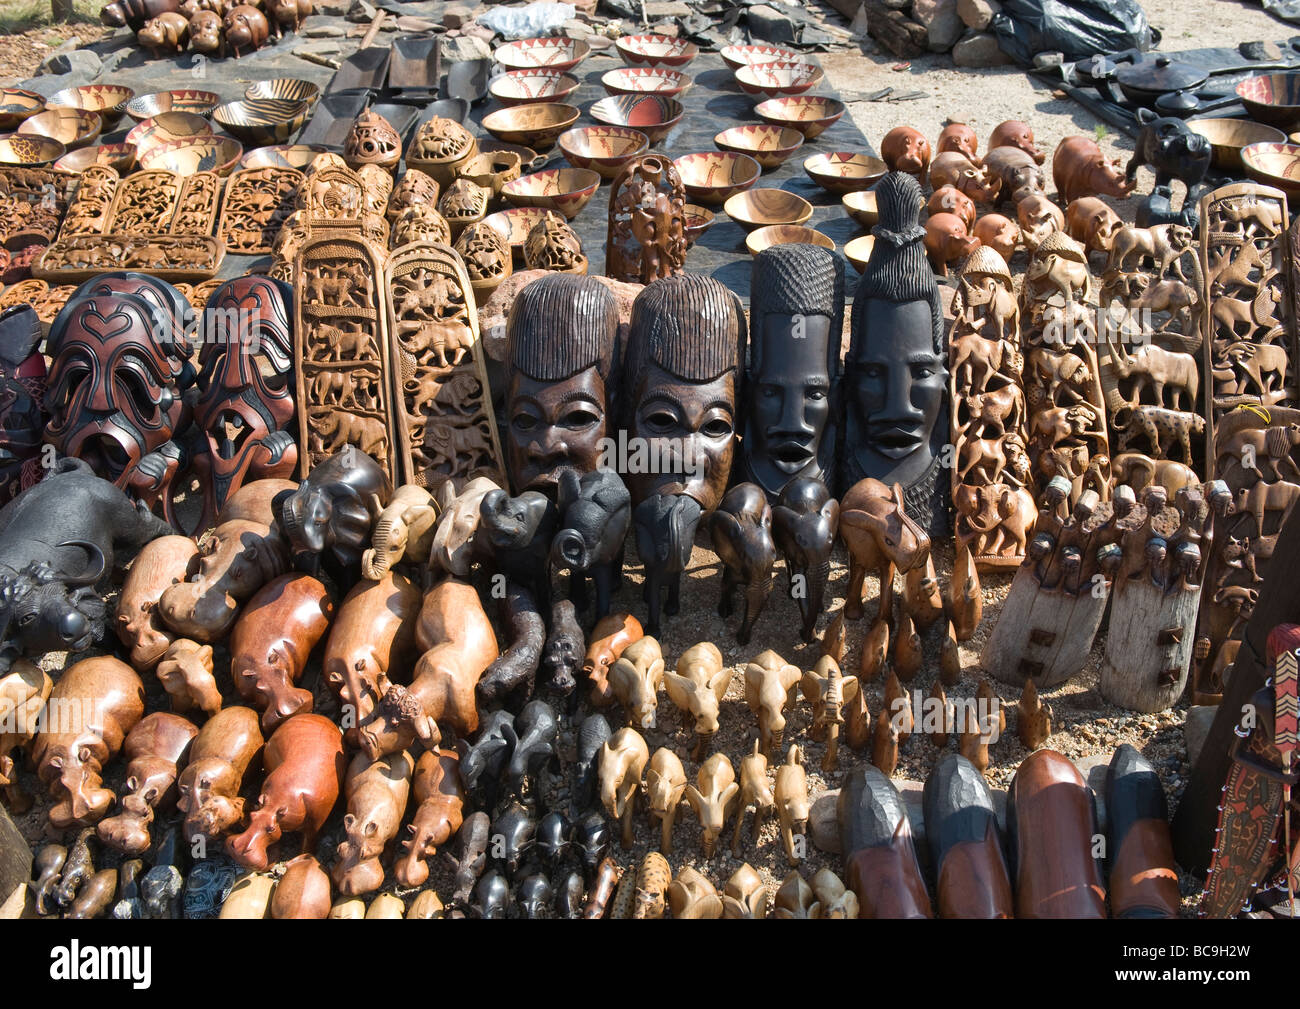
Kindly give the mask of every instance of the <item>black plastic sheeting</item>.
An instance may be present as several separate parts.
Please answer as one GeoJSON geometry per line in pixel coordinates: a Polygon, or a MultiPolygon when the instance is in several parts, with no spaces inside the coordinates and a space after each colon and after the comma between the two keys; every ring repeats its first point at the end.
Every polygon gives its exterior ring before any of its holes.
{"type": "Polygon", "coordinates": [[[1269,13],[1283,20],[1294,23],[1300,23],[1300,0],[1262,0],[1262,7],[1269,13]]]}
{"type": "Polygon", "coordinates": [[[999,47],[1023,66],[1030,66],[1035,55],[1042,52],[1062,52],[1067,61],[1078,60],[1099,53],[1108,55],[1134,49],[1147,51],[1159,41],[1160,33],[1149,25],[1144,10],[1136,0],[1003,0],[1002,10],[993,17],[992,28],[998,38],[999,47]]]}

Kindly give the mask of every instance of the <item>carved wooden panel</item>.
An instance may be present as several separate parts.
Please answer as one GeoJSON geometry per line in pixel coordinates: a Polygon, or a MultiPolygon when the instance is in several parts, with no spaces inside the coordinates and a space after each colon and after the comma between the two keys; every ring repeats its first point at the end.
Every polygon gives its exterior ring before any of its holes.
{"type": "Polygon", "coordinates": [[[306,238],[295,259],[295,350],[300,430],[300,470],[303,478],[320,462],[349,444],[372,456],[387,469],[393,482],[400,482],[401,470],[388,377],[392,374],[387,330],[388,316],[384,253],[360,238],[332,230],[306,238]]]}
{"type": "Polygon", "coordinates": [[[164,170],[139,171],[121,180],[116,188],[113,206],[104,230],[124,234],[158,234],[166,232],[174,214],[183,181],[181,177],[164,170]]]}
{"type": "Polygon", "coordinates": [[[392,374],[402,468],[400,481],[435,488],[450,478],[459,489],[470,477],[487,476],[499,483],[504,483],[504,467],[492,408],[476,311],[468,275],[459,256],[449,246],[430,242],[404,246],[391,254],[384,278],[389,297],[392,374]]]}
{"type": "Polygon", "coordinates": [[[185,177],[174,214],[167,229],[169,233],[179,235],[212,235],[221,198],[223,179],[214,172],[198,172],[185,177]]]}
{"type": "Polygon", "coordinates": [[[113,206],[115,194],[120,180],[118,174],[114,169],[103,166],[91,166],[82,173],[81,181],[65,215],[60,236],[70,236],[80,234],[98,234],[103,232],[113,206]]]}
{"type": "Polygon", "coordinates": [[[1209,307],[1205,320],[1204,365],[1211,388],[1209,407],[1210,430],[1207,450],[1212,461],[1218,454],[1215,431],[1227,413],[1241,406],[1267,407],[1297,407],[1294,332],[1288,328],[1286,301],[1289,268],[1285,232],[1288,216],[1286,196],[1281,191],[1251,184],[1235,184],[1208,193],[1201,202],[1201,256],[1209,307]]]}
{"type": "Polygon", "coordinates": [[[271,252],[275,238],[284,222],[294,210],[296,194],[304,174],[297,169],[282,167],[266,167],[235,172],[228,180],[221,218],[221,238],[229,252],[248,255],[265,255],[271,252]]]}
{"type": "Polygon", "coordinates": [[[955,533],[959,549],[968,546],[979,570],[1016,567],[1023,559],[1036,514],[1034,497],[1029,485],[1025,399],[1022,383],[1023,357],[1020,350],[1019,313],[1012,278],[1004,260],[992,249],[978,248],[964,266],[953,305],[955,319],[950,338],[949,368],[952,409],[951,429],[956,463],[952,471],[953,498],[956,511],[955,533]]]}
{"type": "Polygon", "coordinates": [[[207,236],[95,234],[61,238],[48,248],[32,268],[33,275],[55,282],[63,283],[80,281],[101,273],[122,270],[140,270],[168,280],[206,279],[215,275],[224,257],[224,247],[215,239],[207,236]]]}

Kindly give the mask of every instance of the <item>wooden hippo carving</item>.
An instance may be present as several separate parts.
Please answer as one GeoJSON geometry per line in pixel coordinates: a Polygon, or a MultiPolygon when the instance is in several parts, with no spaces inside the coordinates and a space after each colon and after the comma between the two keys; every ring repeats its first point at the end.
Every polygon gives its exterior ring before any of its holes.
{"type": "Polygon", "coordinates": [[[188,763],[178,778],[178,807],[185,816],[184,833],[189,840],[199,837],[218,838],[235,828],[243,818],[244,800],[240,795],[244,777],[249,767],[262,753],[264,742],[257,713],[252,708],[233,706],[222,710],[206,722],[191,745],[188,763]]]}
{"type": "Polygon", "coordinates": [[[459,754],[447,748],[422,752],[414,772],[414,792],[418,807],[407,827],[410,837],[401,841],[406,853],[395,865],[395,876],[403,887],[419,887],[428,880],[429,864],[439,847],[447,844],[460,829],[464,814],[464,799],[459,776],[459,754]]]}
{"type": "Polygon", "coordinates": [[[36,664],[26,659],[16,659],[7,674],[0,678],[0,787],[12,812],[21,813],[30,808],[33,798],[18,786],[15,762],[10,754],[17,748],[26,746],[40,727],[39,719],[53,686],[52,681],[36,664]]]}
{"type": "Polygon", "coordinates": [[[127,760],[126,794],[120,799],[121,813],[98,822],[97,831],[100,842],[130,856],[140,856],[149,849],[151,842],[149,828],[157,810],[166,810],[175,802],[176,781],[188,758],[190,747],[199,730],[189,720],[172,713],[156,712],[141,719],[126,737],[123,753],[127,760]]]}
{"type": "Polygon", "coordinates": [[[404,751],[372,760],[363,753],[357,753],[348,767],[345,783],[347,812],[344,818],[345,839],[338,847],[339,861],[334,865],[331,876],[340,893],[350,897],[380,889],[384,882],[384,872],[380,858],[386,846],[398,834],[407,805],[415,762],[408,752],[404,751]]]}
{"type": "Polygon", "coordinates": [[[312,694],[294,685],[305,669],[309,655],[328,627],[334,611],[334,604],[324,584],[309,575],[293,573],[279,576],[267,583],[247,604],[235,625],[230,636],[231,676],[242,697],[252,706],[263,711],[262,724],[264,733],[270,733],[287,718],[312,709],[312,694]]]}
{"type": "Polygon", "coordinates": [[[170,697],[173,710],[183,714],[197,708],[210,718],[221,709],[222,699],[213,674],[213,646],[179,638],[170,644],[155,669],[155,674],[170,697]]]}
{"type": "Polygon", "coordinates": [[[227,839],[227,851],[235,861],[245,868],[264,870],[269,866],[268,847],[288,832],[300,831],[303,851],[312,851],[318,833],[337,800],[343,782],[345,763],[342,735],[334,724],[323,716],[308,713],[297,715],[283,722],[266,744],[264,758],[267,774],[245,831],[227,839]]]}
{"type": "Polygon", "coordinates": [[[639,640],[645,634],[638,619],[629,613],[623,612],[607,615],[599,620],[593,630],[582,668],[591,682],[591,704],[600,707],[609,705],[614,699],[613,688],[609,681],[609,672],[613,664],[633,641],[639,640]]]}
{"type": "Polygon", "coordinates": [[[195,542],[187,536],[175,535],[161,537],[146,544],[135,558],[124,581],[118,601],[116,630],[119,639],[128,650],[130,663],[140,672],[151,670],[157,665],[176,636],[161,620],[158,603],[165,590],[188,579],[197,571],[199,550],[195,542]]]}
{"type": "Polygon", "coordinates": [[[409,688],[392,683],[386,675],[380,678],[381,698],[371,718],[360,725],[360,746],[371,758],[410,747],[418,739],[427,748],[435,748],[441,741],[440,720],[462,737],[476,732],[479,718],[474,689],[485,670],[499,655],[496,637],[473,585],[449,577],[426,592],[416,629],[416,645],[424,653],[415,665],[413,678],[409,688]]]}
{"type": "Polygon", "coordinates": [[[144,714],[144,690],[139,675],[124,662],[108,655],[83,659],[64,671],[51,691],[47,705],[45,731],[36,735],[32,756],[40,777],[56,800],[49,810],[49,822],[56,830],[93,826],[106,815],[115,797],[113,792],[102,786],[101,767],[121,749],[127,735],[144,714]]]}

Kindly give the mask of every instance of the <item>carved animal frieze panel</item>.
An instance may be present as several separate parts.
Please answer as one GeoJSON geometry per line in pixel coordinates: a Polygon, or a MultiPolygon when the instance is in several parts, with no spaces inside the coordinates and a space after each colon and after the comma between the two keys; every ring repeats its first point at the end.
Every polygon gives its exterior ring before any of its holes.
{"type": "Polygon", "coordinates": [[[303,173],[292,167],[271,167],[239,170],[230,177],[222,210],[221,237],[229,252],[248,255],[263,255],[271,253],[277,234],[294,209],[297,190],[303,179],[303,173]]]}
{"type": "Polygon", "coordinates": [[[113,203],[104,230],[131,235],[157,234],[166,232],[175,212],[184,179],[163,169],[137,172],[120,181],[115,190],[113,203]]]}

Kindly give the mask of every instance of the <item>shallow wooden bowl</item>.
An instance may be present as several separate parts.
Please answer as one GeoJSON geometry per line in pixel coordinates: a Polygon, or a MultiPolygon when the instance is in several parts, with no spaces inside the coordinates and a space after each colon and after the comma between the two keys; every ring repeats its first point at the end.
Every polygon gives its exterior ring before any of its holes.
{"type": "Polygon", "coordinates": [[[87,146],[68,153],[56,161],[54,167],[61,170],[79,174],[94,165],[109,167],[124,175],[135,167],[137,156],[135,145],[125,143],[87,146]]]}
{"type": "Polygon", "coordinates": [[[565,72],[548,69],[511,70],[496,77],[490,84],[489,93],[507,107],[527,104],[564,102],[580,85],[578,77],[565,72]]]}
{"type": "Polygon", "coordinates": [[[829,237],[818,231],[800,225],[773,225],[760,228],[750,233],[746,239],[746,245],[751,254],[755,255],[770,247],[787,244],[811,244],[834,250],[836,245],[829,237]]]}
{"type": "Polygon", "coordinates": [[[0,130],[7,131],[15,129],[20,123],[45,109],[45,100],[39,93],[19,88],[2,88],[0,92],[0,130]]]}
{"type": "Polygon", "coordinates": [[[863,273],[874,249],[875,237],[870,234],[852,239],[844,246],[844,253],[859,274],[863,273]]]}
{"type": "Polygon", "coordinates": [[[98,113],[67,107],[48,108],[44,111],[29,118],[19,125],[16,132],[20,135],[39,135],[58,141],[69,151],[92,143],[101,134],[102,120],[98,113]]]}
{"type": "Polygon", "coordinates": [[[567,161],[575,167],[595,171],[607,180],[613,180],[628,162],[646,152],[649,146],[649,139],[643,132],[627,127],[605,126],[571,128],[559,137],[559,146],[567,161]]]}
{"type": "Polygon", "coordinates": [[[1286,130],[1295,129],[1300,123],[1300,72],[1282,72],[1254,76],[1241,81],[1236,88],[1236,93],[1254,120],[1286,130]]]}
{"type": "Polygon", "coordinates": [[[546,170],[521,177],[503,186],[501,192],[505,200],[515,206],[530,206],[559,212],[571,221],[591,199],[600,184],[601,176],[595,171],[579,168],[560,168],[546,170]]]}
{"type": "Polygon", "coordinates": [[[268,99],[284,100],[295,102],[302,101],[314,106],[320,95],[320,87],[311,81],[293,78],[277,78],[253,83],[246,88],[244,94],[245,99],[252,101],[268,99]]]}
{"type": "Polygon", "coordinates": [[[65,107],[95,113],[101,117],[103,128],[114,127],[123,114],[127,104],[134,98],[135,92],[129,87],[107,84],[92,84],[83,86],[67,88],[54,93],[46,99],[46,108],[65,107]]]}
{"type": "Polygon", "coordinates": [[[548,149],[554,145],[559,136],[574,124],[581,114],[577,107],[561,103],[541,103],[516,106],[502,109],[485,116],[482,121],[483,128],[499,139],[507,142],[520,144],[538,150],[548,149]]]}
{"type": "Polygon", "coordinates": [[[234,169],[243,153],[243,146],[233,138],[212,136],[203,138],[191,138],[152,145],[139,159],[140,167],[145,170],[164,170],[183,175],[187,175],[202,171],[210,171],[224,177],[234,169]]]}
{"type": "Polygon", "coordinates": [[[66,152],[64,145],[57,140],[38,134],[15,134],[0,135],[0,165],[35,167],[51,164],[63,156],[66,152]]]}
{"type": "Polygon", "coordinates": [[[326,153],[331,149],[323,145],[305,144],[276,145],[254,149],[243,154],[240,160],[239,167],[243,169],[253,169],[271,167],[304,170],[319,154],[326,153]]]}
{"type": "Polygon", "coordinates": [[[724,61],[733,71],[752,63],[764,63],[778,61],[799,62],[801,57],[798,52],[782,47],[758,44],[759,45],[734,45],[725,47],[720,50],[720,55],[724,61]]]}
{"type": "Polygon", "coordinates": [[[762,94],[768,97],[802,94],[821,83],[824,73],[818,65],[801,61],[780,60],[766,63],[752,63],[735,70],[735,76],[742,89],[748,94],[762,94]]]}
{"type": "Polygon", "coordinates": [[[853,152],[832,152],[816,155],[804,161],[804,170],[814,182],[836,195],[869,188],[885,175],[888,169],[883,161],[872,156],[853,152]]]}
{"type": "Polygon", "coordinates": [[[560,37],[546,37],[513,41],[498,47],[493,54],[497,62],[508,69],[526,69],[545,68],[561,71],[571,70],[584,60],[590,52],[590,45],[584,41],[560,37]]]}
{"type": "Polygon", "coordinates": [[[688,154],[673,160],[687,193],[694,201],[711,206],[723,205],[729,197],[754,185],[760,175],[760,167],[755,159],[745,154],[724,151],[688,154]]]}
{"type": "Polygon", "coordinates": [[[642,34],[621,37],[615,40],[615,46],[625,63],[630,66],[661,66],[680,68],[690,63],[699,54],[698,46],[688,40],[661,34],[642,34]]]}
{"type": "Polygon", "coordinates": [[[601,84],[609,95],[629,95],[652,94],[668,97],[678,97],[691,87],[692,81],[689,75],[671,69],[652,67],[625,67],[611,70],[602,75],[601,84]]]}
{"type": "Polygon", "coordinates": [[[156,144],[197,137],[210,137],[214,133],[211,123],[201,115],[185,112],[164,112],[154,117],[143,120],[128,132],[125,139],[136,146],[138,151],[143,154],[147,148],[156,144]]]}
{"type": "Polygon", "coordinates": [[[840,199],[850,217],[863,227],[869,229],[874,227],[878,220],[878,211],[876,193],[870,190],[855,190],[844,194],[840,199]]]}
{"type": "Polygon", "coordinates": [[[1257,143],[1283,143],[1287,141],[1286,134],[1274,127],[1244,119],[1211,118],[1189,121],[1187,125],[1194,132],[1206,138],[1211,144],[1214,166],[1224,171],[1239,172],[1244,168],[1240,154],[1244,147],[1257,143]]]}
{"type": "Polygon", "coordinates": [[[169,112],[181,112],[206,117],[222,102],[220,96],[214,92],[188,89],[178,89],[149,94],[137,97],[127,103],[126,112],[137,123],[169,112]]]}
{"type": "Polygon", "coordinates": [[[1300,144],[1282,143],[1258,143],[1242,148],[1241,158],[1247,174],[1257,181],[1279,188],[1291,195],[1300,194],[1300,144]]]}
{"type": "Polygon", "coordinates": [[[212,117],[221,127],[248,146],[261,146],[287,143],[303,125],[311,110],[307,101],[267,98],[263,99],[246,99],[226,103],[213,110],[212,117]]]}
{"type": "Polygon", "coordinates": [[[685,238],[689,249],[715,221],[715,214],[706,208],[692,204],[687,204],[683,206],[685,238]]]}
{"type": "Polygon", "coordinates": [[[754,158],[764,170],[778,168],[804,143],[804,135],[795,129],[769,125],[746,125],[730,128],[719,133],[714,138],[715,144],[719,149],[747,154],[754,158]]]}
{"type": "Polygon", "coordinates": [[[658,95],[631,95],[627,96],[612,96],[599,100],[590,107],[590,116],[597,122],[605,125],[624,126],[639,130],[647,136],[651,144],[658,144],[681,120],[684,113],[684,106],[679,100],[658,95]]]}
{"type": "Polygon", "coordinates": [[[803,224],[812,216],[813,208],[811,204],[796,194],[778,189],[765,188],[750,190],[733,195],[726,202],[723,208],[729,217],[747,230],[774,225],[794,225],[803,224]]]}
{"type": "Polygon", "coordinates": [[[841,118],[846,110],[845,104],[838,99],[811,95],[798,95],[768,99],[757,104],[754,110],[757,115],[767,123],[799,130],[808,141],[814,139],[841,118]]]}

